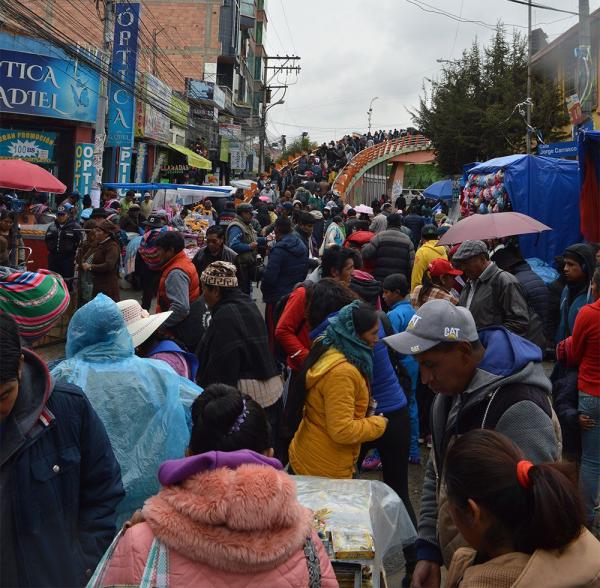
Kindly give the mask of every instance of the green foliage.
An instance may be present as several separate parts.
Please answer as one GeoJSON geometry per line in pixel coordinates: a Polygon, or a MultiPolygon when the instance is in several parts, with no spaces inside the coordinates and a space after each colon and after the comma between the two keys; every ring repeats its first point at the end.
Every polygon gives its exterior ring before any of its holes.
{"type": "Polygon", "coordinates": [[[298,137],[289,144],[278,159],[278,163],[284,159],[287,159],[293,156],[298,155],[303,152],[310,152],[318,147],[317,143],[311,141],[308,135],[304,135],[298,137]]]}
{"type": "MultiPolygon", "coordinates": [[[[464,51],[461,59],[443,68],[439,81],[432,82],[429,94],[424,87],[417,107],[411,114],[415,123],[424,134],[431,139],[437,154],[437,162],[443,174],[461,173],[463,164],[514,153],[524,153],[526,148],[526,125],[515,106],[525,101],[527,94],[527,42],[523,36],[515,31],[512,42],[508,42],[503,25],[499,24],[489,46],[482,48],[476,40],[470,49],[464,51]]],[[[534,74],[532,78],[532,126],[539,130],[547,143],[563,139],[566,135],[556,130],[568,123],[568,117],[554,81],[534,74]]],[[[537,139],[532,134],[533,148],[537,139]]]]}
{"type": "Polygon", "coordinates": [[[407,188],[424,189],[433,183],[443,178],[438,166],[435,164],[406,164],[404,172],[403,187],[407,188]]]}

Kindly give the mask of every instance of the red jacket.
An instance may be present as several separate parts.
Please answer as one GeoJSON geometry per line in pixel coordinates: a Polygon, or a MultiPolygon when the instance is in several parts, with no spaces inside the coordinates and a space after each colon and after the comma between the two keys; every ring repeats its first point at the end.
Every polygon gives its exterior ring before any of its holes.
{"type": "Polygon", "coordinates": [[[196,269],[192,262],[183,250],[171,258],[162,268],[162,273],[159,284],[158,291],[156,313],[158,313],[169,310],[170,303],[166,294],[166,281],[169,273],[175,269],[179,269],[185,273],[189,280],[189,299],[190,303],[196,300],[200,295],[200,284],[198,274],[196,269]]]}
{"type": "Polygon", "coordinates": [[[287,364],[290,369],[296,371],[300,370],[302,365],[308,354],[311,346],[311,341],[309,335],[309,327],[305,317],[306,295],[306,289],[302,286],[295,289],[290,295],[276,327],[275,334],[276,340],[286,353],[288,358],[287,364]]]}
{"type": "Polygon", "coordinates": [[[568,338],[559,344],[558,354],[559,358],[566,355],[567,363],[571,365],[579,365],[578,378],[578,387],[580,391],[596,396],[600,396],[600,299],[596,302],[583,306],[577,315],[575,322],[572,336],[568,338]]]}

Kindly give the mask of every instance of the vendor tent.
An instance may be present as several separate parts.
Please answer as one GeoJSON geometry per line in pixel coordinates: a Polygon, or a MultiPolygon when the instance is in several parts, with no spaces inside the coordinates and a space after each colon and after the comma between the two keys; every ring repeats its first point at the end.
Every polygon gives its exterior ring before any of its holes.
{"type": "Polygon", "coordinates": [[[580,132],[578,139],[578,156],[580,164],[581,180],[580,208],[581,222],[581,229],[585,239],[591,242],[600,242],[600,131],[585,130],[580,132]]]}
{"type": "Polygon", "coordinates": [[[514,211],[528,215],[549,226],[554,230],[534,235],[524,235],[519,238],[522,252],[525,258],[538,257],[552,264],[555,256],[561,255],[567,246],[582,240],[579,219],[579,172],[578,163],[574,161],[529,155],[511,155],[493,159],[477,165],[469,170],[469,174],[491,174],[500,170],[504,170],[504,186],[508,194],[514,211]]]}

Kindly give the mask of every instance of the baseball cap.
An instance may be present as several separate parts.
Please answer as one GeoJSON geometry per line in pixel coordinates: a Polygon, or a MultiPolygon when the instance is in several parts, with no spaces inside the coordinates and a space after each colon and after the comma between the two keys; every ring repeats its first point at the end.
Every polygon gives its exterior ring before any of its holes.
{"type": "Polygon", "coordinates": [[[70,211],[73,207],[74,206],[69,203],[64,203],[57,207],[57,214],[64,214],[70,212],[70,211]]]}
{"type": "Polygon", "coordinates": [[[155,228],[161,227],[165,225],[167,221],[166,215],[153,213],[149,215],[147,221],[143,225],[155,228]]]}
{"type": "Polygon", "coordinates": [[[412,355],[424,352],[443,342],[451,343],[464,341],[473,342],[479,339],[474,319],[469,310],[463,307],[455,306],[447,300],[438,299],[430,301],[422,305],[411,319],[405,332],[383,338],[384,342],[397,352],[406,355],[412,355]]]}
{"type": "Polygon", "coordinates": [[[488,249],[485,243],[480,240],[468,240],[462,243],[451,259],[455,262],[461,262],[482,254],[488,254],[488,249]]]}
{"type": "Polygon", "coordinates": [[[431,261],[428,266],[428,271],[431,277],[438,277],[444,275],[451,275],[455,276],[464,274],[461,270],[454,268],[452,264],[447,260],[442,258],[438,258],[431,261]]]}

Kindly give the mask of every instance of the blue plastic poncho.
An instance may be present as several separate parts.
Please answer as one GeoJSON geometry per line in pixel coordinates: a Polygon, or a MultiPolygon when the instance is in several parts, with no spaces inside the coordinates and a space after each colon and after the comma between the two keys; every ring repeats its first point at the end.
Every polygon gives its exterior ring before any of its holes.
{"type": "Polygon", "coordinates": [[[115,303],[105,295],[99,294],[96,298],[78,310],[70,322],[67,335],[66,359],[52,370],[52,378],[80,386],[105,425],[113,449],[122,471],[122,477],[126,495],[118,509],[119,523],[123,521],[149,497],[159,491],[158,466],[166,460],[183,457],[189,441],[190,431],[188,425],[191,404],[202,390],[190,381],[178,375],[165,362],[137,357],[122,315],[115,303]]]}

